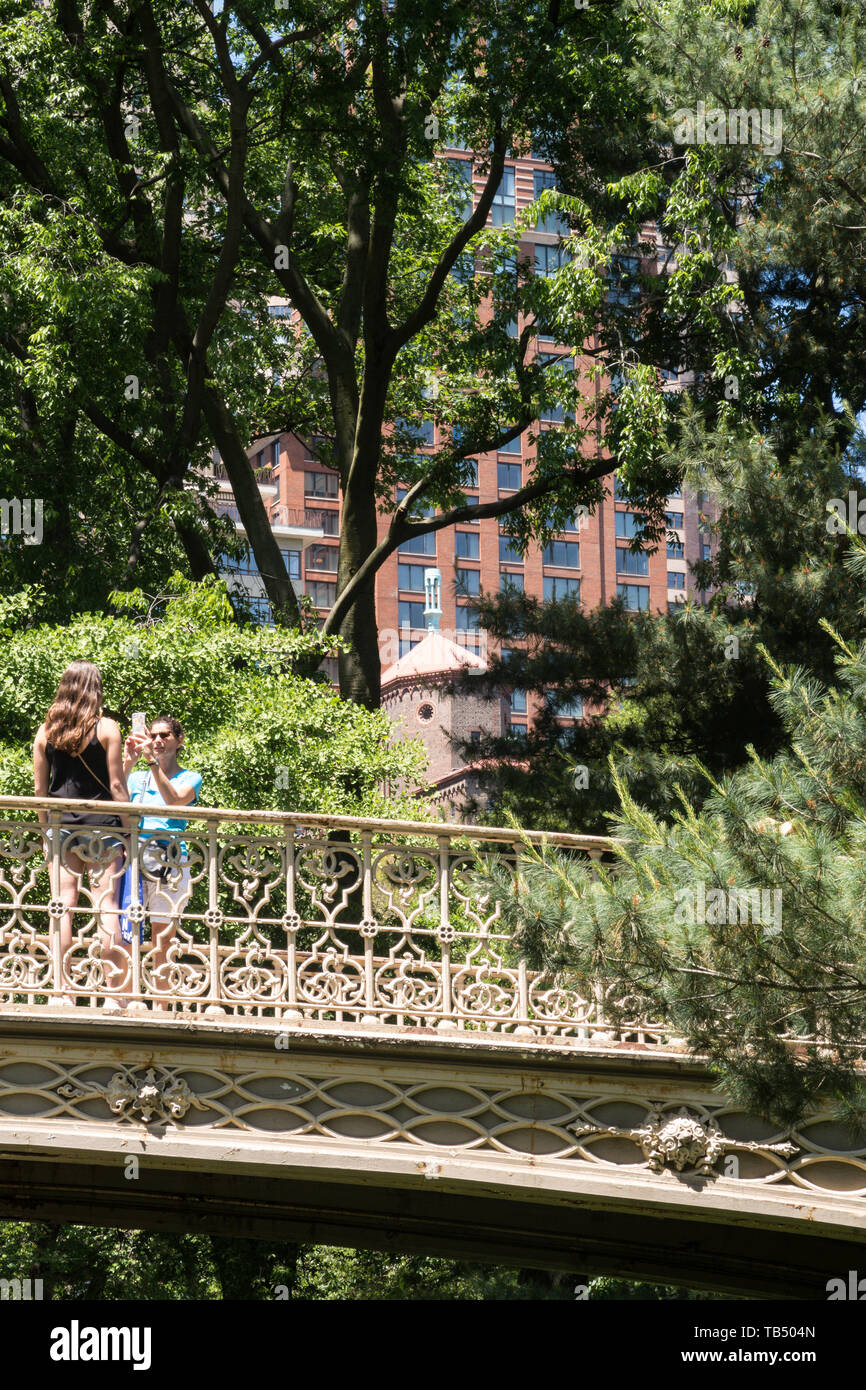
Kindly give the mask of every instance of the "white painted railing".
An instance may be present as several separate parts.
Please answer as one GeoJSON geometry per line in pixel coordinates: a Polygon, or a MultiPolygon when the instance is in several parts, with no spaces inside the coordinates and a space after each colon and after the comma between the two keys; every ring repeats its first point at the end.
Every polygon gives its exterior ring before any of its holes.
{"type": "MultiPolygon", "coordinates": [[[[121,1010],[278,1019],[291,1025],[374,1024],[380,1027],[471,1030],[553,1040],[656,1042],[665,1030],[637,1019],[613,1028],[606,1023],[600,991],[583,996],[527,969],[502,925],[500,904],[478,887],[476,856],[494,855],[512,865],[521,847],[516,830],[289,813],[196,808],[187,831],[149,841],[139,833],[140,807],[0,796],[0,1005],[76,1005],[121,1010]],[[63,810],[133,812],[121,831],[76,827],[77,843],[52,832],[47,843],[36,820],[37,807],[46,810],[49,826],[59,829],[63,810]],[[133,904],[128,917],[143,927],[143,942],[133,928],[129,945],[121,940],[118,906],[121,877],[129,864],[133,904]]],[[[604,838],[530,835],[598,861],[611,847],[604,838]]]]}

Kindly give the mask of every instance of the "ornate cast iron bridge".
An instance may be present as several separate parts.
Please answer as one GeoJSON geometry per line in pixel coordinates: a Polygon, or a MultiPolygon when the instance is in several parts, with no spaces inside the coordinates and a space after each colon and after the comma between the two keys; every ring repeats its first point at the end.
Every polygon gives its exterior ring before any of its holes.
{"type": "MultiPolygon", "coordinates": [[[[2,796],[0,803],[0,1216],[205,1231],[442,1253],[514,1264],[657,1279],[740,1295],[826,1299],[826,1282],[866,1263],[866,1152],[824,1114],[785,1134],[720,1095],[707,1068],[659,1023],[617,1010],[598,988],[581,995],[528,970],[501,923],[501,909],[476,878],[478,856],[496,855],[513,865],[521,847],[513,830],[201,808],[182,837],[141,840],[135,819],[120,833],[125,856],[96,828],[76,844],[53,834],[47,850],[34,813],[41,806],[57,826],[65,803],[2,796]],[[132,942],[121,943],[115,896],[124,862],[132,877],[132,942]],[[71,899],[68,853],[77,850],[88,869],[76,904],[71,899]]],[[[547,836],[566,851],[599,860],[611,847],[601,838],[547,836]]]]}

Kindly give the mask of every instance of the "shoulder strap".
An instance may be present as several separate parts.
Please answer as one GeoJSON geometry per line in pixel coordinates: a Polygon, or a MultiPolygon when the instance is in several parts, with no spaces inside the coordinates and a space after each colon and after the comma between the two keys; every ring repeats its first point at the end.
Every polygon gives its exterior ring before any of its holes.
{"type": "Polygon", "coordinates": [[[109,797],[113,800],[113,794],[110,788],[105,783],[92,769],[81,753],[74,755],[80,760],[94,780],[105,790],[109,793],[109,797]]]}

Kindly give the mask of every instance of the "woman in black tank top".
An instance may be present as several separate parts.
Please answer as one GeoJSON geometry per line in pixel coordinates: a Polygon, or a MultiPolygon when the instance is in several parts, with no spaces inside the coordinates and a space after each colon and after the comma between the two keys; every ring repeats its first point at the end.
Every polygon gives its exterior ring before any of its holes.
{"type": "MultiPolygon", "coordinates": [[[[52,921],[51,933],[59,929],[61,964],[60,978],[53,981],[55,1001],[74,1004],[77,997],[70,992],[76,982],[72,974],[73,916],[78,916],[78,929],[85,928],[92,914],[88,907],[76,914],[84,872],[88,873],[90,902],[101,931],[110,938],[101,955],[107,971],[99,992],[122,990],[128,981],[129,957],[122,944],[118,911],[119,890],[124,861],[122,831],[126,826],[117,813],[66,809],[49,826],[49,809],[45,806],[37,811],[47,841],[53,898],[62,900],[66,910],[58,926],[52,921]]],[[[34,744],[34,780],[36,797],[104,802],[127,801],[128,796],[122,772],[121,737],[116,721],[102,717],[102,681],[98,666],[79,660],[68,667],[61,679],[58,691],[34,744]]]]}
{"type": "MultiPolygon", "coordinates": [[[[65,749],[57,748],[46,739],[45,750],[50,770],[48,795],[53,798],[74,798],[84,800],[113,800],[108,789],[109,776],[107,751],[99,740],[97,732],[100,720],[93,724],[93,735],[86,747],[77,754],[71,754],[65,749]]],[[[63,824],[87,824],[102,823],[120,826],[120,817],[114,816],[93,820],[94,813],[65,811],[61,818],[63,824]]]]}

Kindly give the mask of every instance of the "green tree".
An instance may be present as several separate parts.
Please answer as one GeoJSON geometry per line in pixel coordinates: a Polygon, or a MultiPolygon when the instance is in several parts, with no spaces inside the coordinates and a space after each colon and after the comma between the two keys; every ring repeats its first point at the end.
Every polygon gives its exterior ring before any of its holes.
{"type": "MultiPolygon", "coordinates": [[[[573,1300],[581,1276],[483,1265],[437,1257],[249,1239],[23,1222],[0,1222],[0,1278],[42,1279],[45,1300],[126,1301],[178,1300],[427,1301],[573,1300]]],[[[703,1297],[688,1291],[621,1280],[585,1278],[583,1285],[588,1299],[674,1299],[703,1297]]]]}
{"type": "MultiPolygon", "coordinates": [[[[150,525],[172,516],[196,578],[214,568],[214,545],[203,526],[196,477],[212,443],[220,449],[259,569],[278,614],[296,621],[296,605],[247,459],[246,446],[263,433],[286,428],[311,441],[340,474],[344,500],[336,603],[326,627],[348,639],[340,655],[342,693],[377,705],[379,668],[373,597],[375,571],[404,539],[461,520],[512,514],[521,541],[598,499],[599,481],[613,466],[601,445],[615,443],[657,520],[667,486],[655,463],[666,404],[650,377],[635,371],[622,389],[615,421],[595,380],[563,369],[611,313],[607,276],[629,229],[597,222],[587,201],[545,193],[524,224],[559,213],[568,236],[564,266],[551,277],[531,275],[507,209],[485,230],[508,156],[550,142],[550,100],[586,138],[586,155],[620,170],[623,155],[606,133],[640,106],[615,58],[601,63],[593,54],[630,49],[634,32],[620,4],[577,10],[552,2],[516,12],[488,0],[448,4],[402,0],[386,8],[295,0],[276,35],[271,5],[255,0],[213,11],[206,0],[179,9],[164,0],[79,7],[74,0],[33,12],[19,0],[4,0],[0,172],[8,191],[7,413],[21,433],[48,413],[51,433],[84,421],[151,476],[128,551],[133,569],[150,525]],[[518,494],[474,507],[464,502],[469,460],[521,434],[552,404],[571,421],[560,431],[536,431],[536,468],[518,494]],[[463,176],[433,154],[455,144],[472,154],[481,197],[473,211],[463,176]],[[420,427],[431,418],[444,427],[445,443],[432,457],[414,453],[420,427]],[[274,295],[292,305],[298,325],[282,336],[268,318],[274,295]],[[87,294],[69,294],[70,267],[89,271],[87,294]],[[117,331],[100,341],[95,291],[117,331]],[[536,353],[538,334],[546,326],[560,343],[554,353],[536,353]],[[378,507],[393,514],[385,537],[378,539],[378,507]],[[122,385],[134,377],[142,389],[131,401],[122,385]],[[394,506],[397,483],[409,492],[394,506]]],[[[619,347],[598,366],[622,364],[619,347]]]]}
{"type": "Polygon", "coordinates": [[[866,635],[860,598],[844,565],[848,537],[826,502],[863,496],[857,469],[862,447],[856,435],[842,458],[831,421],[807,436],[796,454],[783,465],[766,434],[728,418],[707,430],[697,408],[684,411],[675,458],[689,486],[705,498],[705,536],[714,538],[713,559],[694,565],[705,601],[685,604],[675,614],[628,613],[616,602],[586,614],[574,601],[543,602],[524,594],[483,595],[478,605],[484,627],[506,648],[506,659],[492,659],[482,683],[492,692],[503,687],[531,692],[542,699],[541,716],[517,747],[512,739],[490,740],[481,750],[489,761],[483,775],[494,823],[512,815],[524,826],[605,833],[607,816],[619,805],[609,758],[635,799],[664,816],[677,807],[676,784],[698,805],[710,790],[694,759],[717,777],[743,765],[750,745],[766,758],[787,745],[787,732],[771,697],[771,673],[759,650],[763,644],[777,663],[808,666],[823,682],[834,683],[836,647],[821,620],[838,625],[854,640],[866,635]],[[586,720],[564,727],[556,716],[582,700],[586,720]]]}
{"type": "MultiPolygon", "coordinates": [[[[508,924],[516,929],[533,966],[545,965],[585,988],[592,979],[619,987],[611,997],[630,995],[646,1015],[664,1020],[695,1052],[708,1056],[728,1092],[744,1105],[789,1124],[817,1102],[834,1103],[845,1122],[860,1130],[866,1114],[862,1067],[866,1029],[864,843],[866,641],[845,642],[823,622],[836,647],[836,680],[830,688],[801,668],[780,669],[765,652],[773,673],[773,699],[790,747],[770,760],[751,750],[747,766],[721,780],[702,770],[712,792],[699,812],[679,793],[680,808],[669,824],[637,804],[617,778],[621,810],[614,826],[617,864],[595,876],[579,861],[527,849],[516,892],[493,870],[508,924]]],[[[847,563],[861,595],[866,581],[866,544],[857,537],[847,563]]]]}

